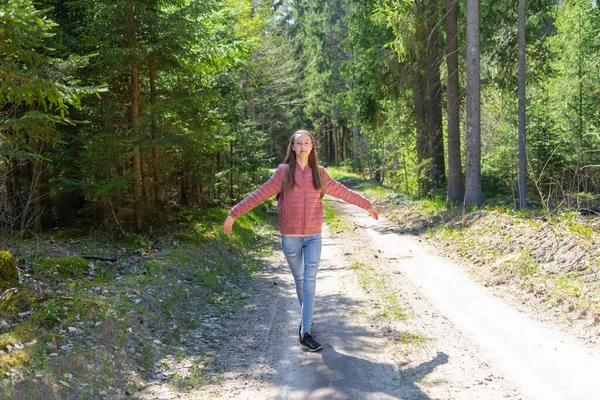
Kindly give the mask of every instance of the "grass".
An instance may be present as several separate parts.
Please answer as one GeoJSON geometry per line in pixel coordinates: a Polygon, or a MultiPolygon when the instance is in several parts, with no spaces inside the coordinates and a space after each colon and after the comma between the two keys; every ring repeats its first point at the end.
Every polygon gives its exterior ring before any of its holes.
{"type": "Polygon", "coordinates": [[[531,276],[537,274],[540,270],[538,262],[531,254],[530,249],[523,249],[518,252],[517,256],[508,260],[504,265],[504,268],[508,270],[513,274],[516,274],[520,276],[531,276]]]}
{"type": "Polygon", "coordinates": [[[565,212],[560,214],[558,221],[562,225],[566,227],[566,231],[575,236],[584,240],[588,241],[592,241],[597,233],[595,229],[591,226],[582,222],[582,218],[578,213],[572,212],[565,212]]]}
{"type": "Polygon", "coordinates": [[[337,215],[335,210],[328,201],[323,201],[324,215],[324,220],[332,231],[339,232],[348,232],[352,230],[352,227],[348,224],[347,220],[337,215]]]}
{"type": "Polygon", "coordinates": [[[379,273],[371,266],[356,260],[352,262],[352,266],[357,273],[359,284],[365,289],[375,294],[376,300],[381,309],[380,316],[390,321],[397,320],[403,320],[408,318],[407,314],[399,304],[398,296],[393,289],[389,287],[385,277],[379,273]]]}
{"type": "Polygon", "coordinates": [[[413,208],[422,215],[431,217],[446,213],[460,214],[462,210],[455,207],[451,204],[440,198],[432,199],[414,199],[402,193],[394,191],[392,188],[378,184],[377,182],[365,180],[358,174],[353,172],[348,167],[328,167],[327,170],[331,177],[339,181],[354,190],[360,191],[365,197],[382,203],[386,203],[391,206],[407,206],[413,208]]]}
{"type": "Polygon", "coordinates": [[[211,341],[216,340],[209,331],[198,344],[195,338],[187,338],[188,332],[202,328],[200,324],[203,314],[218,318],[228,315],[241,307],[245,298],[241,293],[247,281],[260,267],[257,259],[270,249],[268,245],[274,233],[274,212],[269,203],[236,220],[233,236],[222,235],[222,224],[227,215],[227,209],[181,210],[177,219],[153,235],[131,235],[122,239],[96,233],[73,240],[74,231],[52,237],[39,233],[20,243],[22,251],[18,258],[19,264],[27,275],[19,291],[0,303],[0,317],[10,323],[11,331],[0,336],[0,376],[0,392],[7,398],[47,398],[57,396],[83,398],[121,398],[131,388],[134,370],[136,380],[150,379],[164,367],[155,365],[175,348],[174,359],[179,361],[205,359],[202,368],[194,366],[195,373],[187,377],[173,375],[169,379],[177,388],[182,381],[195,387],[211,379],[210,363],[211,341]],[[43,262],[50,255],[55,256],[61,252],[118,256],[118,263],[94,262],[93,275],[87,267],[76,274],[68,272],[56,274],[43,262]],[[23,377],[18,380],[9,380],[16,372],[23,377]],[[72,379],[65,379],[64,373],[69,373],[72,379]]]}

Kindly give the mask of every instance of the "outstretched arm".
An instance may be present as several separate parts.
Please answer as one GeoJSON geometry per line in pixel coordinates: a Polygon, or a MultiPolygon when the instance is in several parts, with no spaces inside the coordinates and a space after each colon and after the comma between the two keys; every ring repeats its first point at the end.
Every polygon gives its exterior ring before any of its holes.
{"type": "Polygon", "coordinates": [[[232,227],[235,219],[249,211],[281,191],[281,185],[285,169],[285,165],[280,165],[271,178],[255,191],[233,207],[223,225],[224,233],[228,234],[232,233],[232,227]]]}
{"type": "Polygon", "coordinates": [[[339,198],[345,201],[358,206],[364,209],[377,221],[379,217],[379,213],[367,199],[355,192],[349,189],[342,184],[330,177],[326,171],[324,170],[326,186],[326,193],[334,197],[339,198]]]}

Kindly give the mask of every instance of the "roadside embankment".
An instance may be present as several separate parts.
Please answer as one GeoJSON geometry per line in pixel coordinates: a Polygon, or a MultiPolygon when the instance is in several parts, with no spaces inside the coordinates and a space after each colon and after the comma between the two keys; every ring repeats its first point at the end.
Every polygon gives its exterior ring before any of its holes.
{"type": "Polygon", "coordinates": [[[582,216],[576,212],[557,212],[549,215],[542,209],[517,212],[506,206],[487,206],[478,210],[465,210],[451,207],[442,202],[422,201],[413,201],[392,191],[362,180],[359,176],[340,169],[331,169],[334,176],[375,201],[376,207],[390,219],[396,222],[405,233],[420,235],[436,247],[440,254],[460,263],[477,280],[513,305],[539,319],[561,327],[590,344],[598,344],[600,340],[600,217],[582,216]]]}

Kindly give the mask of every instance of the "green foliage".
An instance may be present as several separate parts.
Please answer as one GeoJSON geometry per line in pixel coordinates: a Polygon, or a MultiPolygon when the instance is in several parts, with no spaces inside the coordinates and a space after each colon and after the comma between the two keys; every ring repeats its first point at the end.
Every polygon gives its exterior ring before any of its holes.
{"type": "Polygon", "coordinates": [[[0,115],[0,123],[3,127],[0,133],[0,176],[4,182],[8,179],[13,182],[7,195],[2,196],[2,208],[8,211],[2,214],[0,224],[10,230],[27,228],[35,217],[31,216],[32,195],[40,178],[40,166],[44,159],[42,154],[45,148],[60,143],[62,139],[59,129],[64,126],[73,125],[74,121],[66,116],[82,107],[82,99],[85,94],[97,93],[101,91],[100,87],[84,86],[76,74],[90,61],[87,54],[57,53],[49,46],[56,24],[51,21],[46,10],[37,10],[31,0],[17,0],[0,3],[0,101],[3,105],[0,115]]]}
{"type": "Polygon", "coordinates": [[[505,264],[505,266],[508,270],[521,276],[530,276],[536,274],[539,270],[538,260],[533,257],[528,249],[523,249],[514,257],[508,260],[505,264]]]}
{"type": "Polygon", "coordinates": [[[0,115],[4,124],[10,124],[11,129],[4,129],[1,139],[19,147],[27,147],[28,139],[39,140],[54,140],[55,126],[61,123],[70,123],[66,116],[69,112],[69,107],[80,107],[81,96],[86,93],[97,92],[98,89],[82,87],[74,76],[75,72],[87,63],[88,57],[69,54],[62,58],[52,56],[46,42],[52,35],[51,30],[57,26],[41,11],[35,9],[32,0],[18,0],[0,4],[0,34],[3,39],[0,43],[0,73],[4,76],[0,81],[0,101],[9,105],[0,115]]]}
{"type": "MultiPolygon", "coordinates": [[[[343,160],[361,175],[413,198],[423,194],[424,172],[432,162],[417,144],[416,100],[418,72],[423,70],[424,38],[419,34],[432,11],[421,2],[398,0],[283,0],[272,5],[248,0],[196,0],[182,1],[102,0],[96,1],[18,0],[0,4],[0,75],[0,98],[6,106],[0,112],[0,187],[7,192],[2,205],[11,215],[4,213],[0,224],[10,231],[35,227],[71,226],[77,221],[126,232],[140,216],[144,229],[177,218],[177,207],[214,207],[237,202],[263,181],[264,168],[281,161],[289,134],[298,127],[314,127],[325,164],[343,160]]],[[[527,2],[527,141],[531,194],[557,205],[564,194],[600,191],[596,154],[600,151],[598,111],[600,87],[597,65],[600,14],[596,3],[585,0],[527,2]]],[[[516,0],[505,3],[490,1],[482,3],[482,189],[488,199],[516,194],[516,0]]],[[[444,12],[439,12],[433,28],[443,37],[444,12]]],[[[459,35],[460,70],[464,71],[464,32],[459,35]]],[[[464,24],[464,5],[459,5],[459,25],[464,24]]],[[[465,75],[460,72],[461,87],[465,87],[465,75]]],[[[193,233],[191,240],[205,240],[193,233]]]]}
{"type": "Polygon", "coordinates": [[[600,172],[597,167],[597,153],[600,149],[600,141],[596,134],[600,129],[597,112],[600,102],[598,95],[600,88],[600,79],[597,68],[597,57],[600,47],[598,40],[600,33],[600,11],[594,2],[578,0],[563,2],[555,8],[555,18],[556,34],[548,40],[555,53],[551,66],[557,73],[548,80],[548,101],[551,106],[547,108],[546,118],[550,120],[549,129],[556,145],[556,150],[552,167],[556,171],[562,187],[568,192],[578,192],[583,188],[597,193],[597,186],[596,182],[600,172]]]}
{"type": "Polygon", "coordinates": [[[0,289],[6,289],[18,285],[19,277],[18,271],[16,267],[16,261],[14,257],[10,252],[6,251],[0,251],[0,289]]]}

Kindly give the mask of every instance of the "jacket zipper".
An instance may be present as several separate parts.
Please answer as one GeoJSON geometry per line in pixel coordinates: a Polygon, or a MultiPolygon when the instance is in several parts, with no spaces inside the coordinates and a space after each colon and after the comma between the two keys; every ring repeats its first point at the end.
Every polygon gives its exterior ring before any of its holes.
{"type": "Polygon", "coordinates": [[[304,169],[302,169],[302,189],[301,187],[302,193],[302,213],[301,234],[304,235],[305,215],[305,188],[304,173],[304,169]]]}

